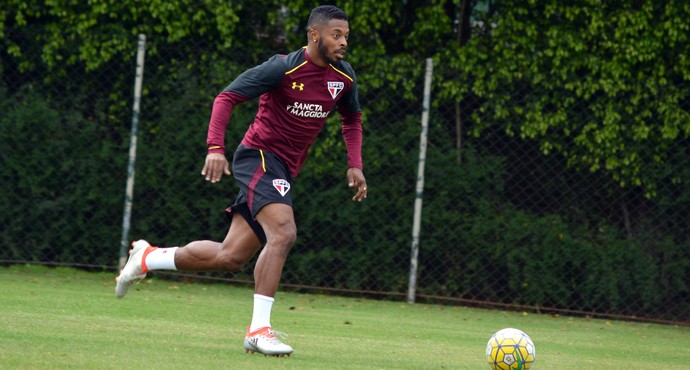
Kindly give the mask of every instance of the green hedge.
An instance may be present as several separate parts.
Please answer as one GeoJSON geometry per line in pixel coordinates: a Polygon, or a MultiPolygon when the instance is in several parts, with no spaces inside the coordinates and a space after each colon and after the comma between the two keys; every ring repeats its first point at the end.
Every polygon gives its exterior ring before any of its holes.
{"type": "MultiPolygon", "coordinates": [[[[678,303],[669,312],[687,312],[690,249],[687,242],[648,228],[629,240],[618,228],[603,222],[582,224],[566,215],[532,213],[515,207],[504,177],[508,170],[505,157],[487,154],[485,149],[465,146],[462,165],[457,164],[454,151],[434,139],[428,155],[418,293],[589,311],[641,314],[668,302],[678,303]]],[[[1,172],[4,191],[0,194],[2,234],[1,259],[113,265],[118,257],[113,242],[119,240],[125,177],[127,131],[96,125],[76,111],[55,110],[39,92],[27,90],[9,97],[2,96],[0,144],[3,148],[1,172]]],[[[417,116],[409,116],[396,133],[368,126],[365,150],[370,196],[364,203],[354,203],[345,182],[344,147],[336,132],[338,125],[331,122],[294,187],[299,238],[286,266],[285,283],[360,290],[405,292],[408,278],[414,184],[411,180],[416,172],[417,116]]],[[[233,200],[236,188],[228,181],[213,187],[200,177],[207,113],[191,107],[208,97],[184,96],[163,99],[160,103],[170,108],[157,121],[142,122],[132,234],[174,245],[201,238],[221,239],[227,231],[222,209],[233,200]]],[[[230,135],[239,138],[255,107],[238,109],[230,135]]],[[[441,128],[435,125],[430,136],[438,139],[441,128]]]]}

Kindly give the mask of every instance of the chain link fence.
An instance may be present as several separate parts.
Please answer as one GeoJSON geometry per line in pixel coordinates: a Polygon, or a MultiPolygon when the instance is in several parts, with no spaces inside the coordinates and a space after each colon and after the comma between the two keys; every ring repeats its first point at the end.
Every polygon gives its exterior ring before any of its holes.
{"type": "MultiPolygon", "coordinates": [[[[606,173],[573,164],[555,151],[546,155],[538,143],[508,133],[499,124],[474,135],[475,122],[489,120],[486,101],[469,94],[459,101],[437,97],[432,90],[416,290],[418,301],[685,324],[690,324],[690,248],[685,183],[668,181],[652,197],[638,186],[621,186],[606,173]]],[[[97,271],[117,269],[124,207],[135,66],[136,40],[132,39],[132,52],[121,61],[91,69],[80,65],[66,66],[60,75],[41,65],[41,46],[23,38],[23,63],[2,51],[1,128],[0,262],[4,264],[31,263],[74,266],[97,271]]],[[[365,124],[364,159],[370,197],[362,203],[353,202],[345,180],[346,160],[337,114],[330,118],[293,187],[298,238],[283,273],[282,288],[404,300],[408,292],[415,193],[418,160],[424,61],[418,60],[419,73],[407,81],[415,86],[412,98],[385,86],[370,86],[367,79],[368,66],[353,65],[358,74],[365,124]]],[[[228,226],[223,211],[234,199],[237,188],[229,178],[214,186],[199,176],[205,155],[205,137],[213,99],[239,72],[262,61],[241,50],[228,50],[222,63],[204,59],[205,45],[167,46],[159,42],[155,53],[146,55],[129,239],[144,238],[159,246],[183,245],[198,239],[223,240],[228,226]]],[[[256,101],[236,107],[227,134],[229,156],[256,112],[256,101]]],[[[251,284],[253,264],[238,273],[172,274],[154,273],[169,278],[200,278],[251,284]]],[[[675,159],[669,173],[680,173],[690,166],[686,155],[675,159]]],[[[434,74],[434,87],[454,76],[434,74]]],[[[576,107],[573,115],[587,115],[586,107],[576,107]]]]}

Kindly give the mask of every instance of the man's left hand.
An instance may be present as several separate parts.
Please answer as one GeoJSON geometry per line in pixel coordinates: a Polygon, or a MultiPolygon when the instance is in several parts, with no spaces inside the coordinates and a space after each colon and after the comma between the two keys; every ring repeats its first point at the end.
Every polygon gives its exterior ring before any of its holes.
{"type": "Polygon", "coordinates": [[[356,190],[356,193],[352,199],[355,201],[361,201],[367,197],[367,189],[366,180],[361,169],[353,167],[350,167],[347,172],[348,186],[356,190]]]}

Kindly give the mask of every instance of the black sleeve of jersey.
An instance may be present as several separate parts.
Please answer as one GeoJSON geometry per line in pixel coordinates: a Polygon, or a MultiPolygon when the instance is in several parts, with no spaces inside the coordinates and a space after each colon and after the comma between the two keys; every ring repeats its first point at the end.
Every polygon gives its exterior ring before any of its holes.
{"type": "Polygon", "coordinates": [[[241,74],[227,87],[222,91],[236,93],[249,99],[255,98],[269,91],[276,86],[280,84],[284,77],[287,70],[287,65],[285,61],[285,57],[280,55],[275,55],[263,63],[247,70],[241,74]]]}
{"type": "Polygon", "coordinates": [[[357,79],[355,73],[353,69],[349,64],[345,62],[341,62],[340,68],[341,68],[352,78],[353,82],[351,87],[338,103],[338,109],[344,109],[350,112],[360,112],[361,108],[359,103],[359,99],[357,87],[357,79]]]}

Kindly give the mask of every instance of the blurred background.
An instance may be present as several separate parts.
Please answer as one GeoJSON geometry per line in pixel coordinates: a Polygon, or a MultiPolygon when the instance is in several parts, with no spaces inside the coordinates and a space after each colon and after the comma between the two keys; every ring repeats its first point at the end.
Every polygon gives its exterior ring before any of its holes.
{"type": "MultiPolygon", "coordinates": [[[[423,92],[426,58],[433,60],[428,136],[416,286],[417,301],[690,325],[690,158],[690,4],[684,1],[590,0],[467,0],[423,1],[362,0],[329,2],[348,12],[351,32],[347,61],[355,68],[364,116],[364,159],[369,195],[365,202],[354,203],[345,178],[347,162],[337,113],[330,117],[292,189],[299,236],[283,273],[282,289],[405,300],[410,286],[413,217],[420,143],[423,92]]],[[[306,45],[306,20],[318,1],[229,0],[71,1],[5,0],[0,8],[0,264],[47,264],[116,272],[123,233],[138,35],[146,35],[146,46],[129,239],[144,238],[159,246],[183,245],[196,239],[222,240],[228,228],[223,209],[233,201],[238,188],[230,178],[212,186],[200,176],[206,152],[206,132],[214,97],[240,73],[276,53],[286,53],[306,45]]],[[[236,107],[226,137],[229,156],[256,113],[256,100],[236,107]]],[[[166,277],[252,283],[252,265],[237,273],[177,274],[166,277]]]]}

